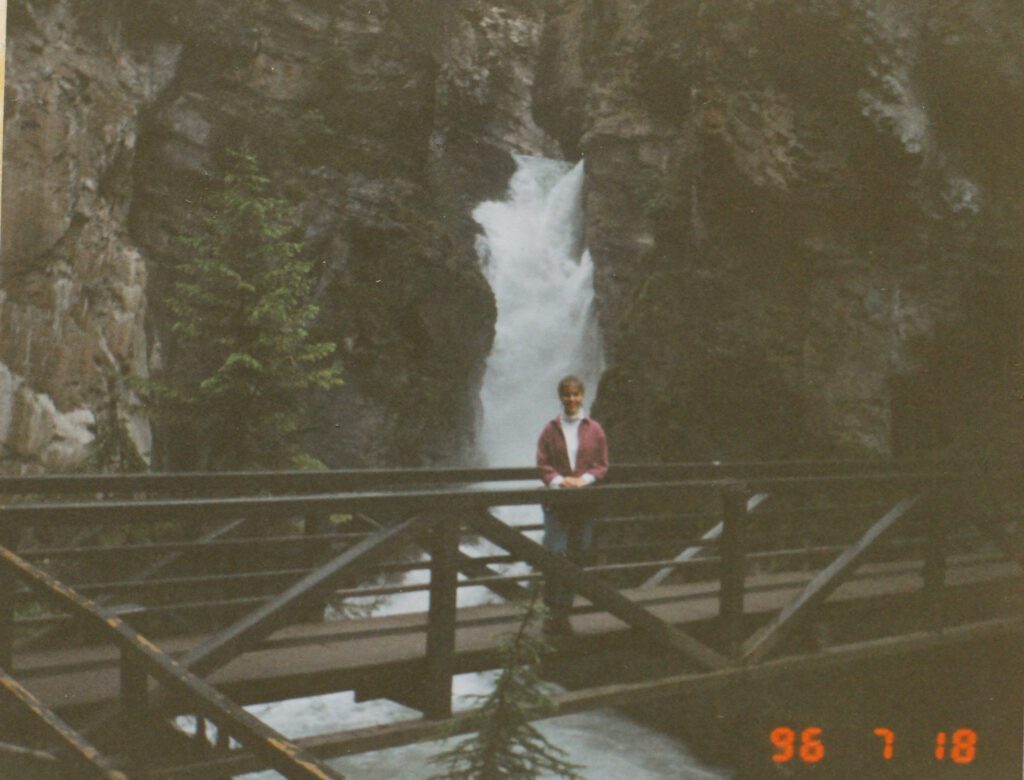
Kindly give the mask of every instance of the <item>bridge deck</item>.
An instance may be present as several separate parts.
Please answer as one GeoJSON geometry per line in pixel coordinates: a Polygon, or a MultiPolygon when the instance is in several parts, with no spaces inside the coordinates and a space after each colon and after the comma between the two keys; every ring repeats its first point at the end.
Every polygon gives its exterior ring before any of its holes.
{"type": "MultiPolygon", "coordinates": [[[[279,631],[259,649],[241,656],[210,676],[209,681],[243,703],[357,688],[368,690],[417,672],[424,656],[426,614],[417,613],[295,625],[279,631]]],[[[15,656],[15,673],[49,708],[82,710],[117,699],[120,674],[117,651],[111,647],[89,647],[80,649],[39,651],[15,656]]],[[[718,582],[698,582],[622,592],[669,623],[686,626],[715,618],[719,611],[718,582]]],[[[492,605],[460,609],[456,639],[457,671],[473,671],[493,665],[496,634],[513,627],[517,617],[507,605],[492,605]]],[[[899,562],[868,564],[833,593],[828,602],[846,602],[913,595],[923,587],[920,568],[899,562]]],[[[983,555],[951,557],[946,585],[952,588],[1011,582],[1000,597],[1017,605],[1018,615],[1024,606],[1019,565],[983,555]]],[[[795,598],[817,572],[758,574],[747,578],[745,611],[749,615],[771,615],[795,598]]],[[[585,645],[594,648],[624,633],[625,624],[604,612],[577,615],[574,619],[575,632],[585,642],[574,641],[571,648],[577,652],[585,645]]],[[[181,654],[200,643],[205,636],[173,637],[158,643],[171,654],[181,654]]]]}

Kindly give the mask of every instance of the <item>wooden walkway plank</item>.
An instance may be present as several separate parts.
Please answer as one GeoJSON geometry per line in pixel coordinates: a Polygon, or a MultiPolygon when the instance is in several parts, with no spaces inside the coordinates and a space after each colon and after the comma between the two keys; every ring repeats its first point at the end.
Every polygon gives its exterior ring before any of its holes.
{"type": "Polygon", "coordinates": [[[865,554],[916,506],[920,503],[923,493],[902,500],[873,525],[857,542],[846,549],[828,566],[816,575],[799,596],[790,603],[774,620],[754,633],[743,645],[742,655],[748,663],[759,662],[819,604],[852,575],[861,562],[865,554]]]}
{"type": "Polygon", "coordinates": [[[242,744],[247,746],[270,766],[291,778],[302,780],[344,780],[343,776],[306,754],[292,742],[234,703],[216,689],[182,667],[150,641],[133,630],[114,614],[90,601],[6,548],[0,546],[0,564],[32,588],[57,603],[60,607],[97,628],[127,656],[161,684],[171,688],[179,697],[179,701],[197,714],[207,717],[242,744]]]}
{"type": "Polygon", "coordinates": [[[112,760],[102,754],[80,734],[25,688],[4,669],[0,667],[0,691],[9,698],[13,699],[45,726],[48,733],[57,740],[67,753],[79,771],[86,773],[88,777],[106,778],[110,780],[127,780],[128,776],[115,765],[112,760]]]}
{"type": "Polygon", "coordinates": [[[731,665],[727,658],[697,640],[669,625],[622,595],[609,585],[566,560],[553,554],[487,512],[472,516],[471,522],[481,535],[517,556],[547,576],[557,580],[624,622],[654,638],[660,645],[667,646],[707,668],[720,669],[731,665]]]}
{"type": "Polygon", "coordinates": [[[322,600],[346,578],[358,576],[405,541],[408,534],[420,521],[416,518],[412,518],[368,537],[302,579],[271,600],[190,652],[181,660],[181,665],[195,674],[204,677],[245,651],[274,631],[292,621],[297,611],[312,602],[322,600]]]}

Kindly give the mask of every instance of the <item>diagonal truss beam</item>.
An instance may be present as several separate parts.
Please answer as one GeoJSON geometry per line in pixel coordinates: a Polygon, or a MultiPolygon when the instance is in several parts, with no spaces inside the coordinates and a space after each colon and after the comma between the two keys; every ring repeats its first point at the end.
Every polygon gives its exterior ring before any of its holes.
{"type": "MultiPolygon", "coordinates": [[[[129,583],[143,582],[154,577],[162,571],[172,566],[187,556],[191,552],[187,550],[182,550],[169,553],[128,579],[129,583]]],[[[240,518],[228,522],[208,532],[197,539],[197,543],[204,543],[217,540],[238,530],[248,523],[248,518],[240,518]]]]}
{"type": "Polygon", "coordinates": [[[867,552],[897,524],[907,516],[921,501],[923,493],[902,499],[880,519],[872,525],[860,539],[842,552],[832,563],[816,575],[800,594],[772,621],[757,631],[744,643],[742,655],[747,662],[760,662],[821,603],[851,576],[859,566],[867,552]]]}
{"type": "Polygon", "coordinates": [[[649,635],[659,643],[695,661],[705,668],[722,669],[731,665],[727,658],[697,640],[669,625],[645,609],[632,602],[606,583],[564,559],[555,555],[488,513],[481,513],[471,518],[471,523],[481,535],[521,558],[546,576],[558,581],[587,598],[596,606],[608,612],[629,625],[649,635]]]}
{"type": "Polygon", "coordinates": [[[127,780],[128,776],[117,768],[109,758],[103,755],[80,734],[39,700],[36,696],[26,689],[5,670],[0,667],[0,693],[22,705],[21,711],[27,711],[45,726],[48,734],[57,740],[81,774],[86,777],[105,778],[109,780],[127,780]]]}
{"type": "Polygon", "coordinates": [[[203,678],[248,650],[272,632],[288,624],[305,607],[316,600],[322,600],[344,580],[358,576],[405,541],[408,534],[419,522],[418,518],[412,518],[369,536],[305,577],[268,602],[231,625],[185,655],[180,662],[182,666],[203,678]]]}
{"type": "MultiPolygon", "coordinates": [[[[247,651],[264,638],[278,629],[294,621],[294,615],[301,614],[310,603],[321,601],[346,579],[358,577],[381,558],[389,554],[419,522],[415,517],[389,528],[383,527],[376,533],[368,536],[255,610],[208,639],[178,660],[182,667],[202,679],[247,651]]],[[[87,733],[97,732],[114,725],[120,708],[115,705],[98,715],[91,723],[87,733]]],[[[159,693],[150,703],[158,708],[163,700],[159,693]]]]}
{"type": "MultiPolygon", "coordinates": [[[[492,577],[500,577],[502,573],[479,561],[472,556],[465,553],[460,550],[456,558],[456,565],[459,572],[472,579],[478,579],[492,577]]],[[[508,602],[523,601],[529,599],[530,591],[515,582],[500,581],[496,582],[487,582],[486,580],[477,586],[486,588],[508,602]]]]}
{"type": "MultiPolygon", "coordinates": [[[[153,578],[162,571],[175,564],[189,553],[185,551],[177,551],[168,554],[118,584],[123,586],[143,583],[153,578]]],[[[17,642],[16,647],[21,651],[37,647],[42,643],[59,636],[61,631],[66,630],[66,626],[58,624],[17,642]]],[[[202,543],[216,540],[233,532],[247,523],[247,519],[243,518],[231,521],[201,536],[196,542],[202,543]]],[[[125,605],[124,600],[115,604],[116,599],[109,595],[99,595],[93,599],[99,605],[121,611],[121,615],[134,609],[137,605],[129,603],[125,605]]]]}
{"type": "MultiPolygon", "coordinates": [[[[659,570],[642,584],[640,588],[651,588],[660,584],[678,568],[674,566],[667,566],[659,570]]],[[[685,549],[673,559],[673,563],[680,563],[693,559],[704,549],[705,545],[699,543],[685,549]]],[[[769,498],[770,494],[764,493],[759,493],[748,499],[746,505],[746,513],[751,513],[760,506],[769,498]]],[[[711,542],[720,538],[725,524],[721,521],[701,536],[701,542],[711,542]]]]}
{"type": "Polygon", "coordinates": [[[262,760],[288,777],[304,780],[344,780],[343,776],[302,750],[294,743],[240,707],[210,685],[187,670],[143,636],[136,632],[110,611],[99,606],[5,547],[0,547],[0,563],[16,577],[76,617],[84,620],[120,649],[123,659],[174,692],[180,701],[193,711],[214,721],[224,732],[252,750],[262,760]]]}
{"type": "MultiPolygon", "coordinates": [[[[473,556],[459,550],[456,557],[456,564],[459,572],[468,578],[477,579],[495,577],[500,577],[501,573],[488,565],[480,562],[473,556]]],[[[521,601],[529,598],[529,590],[513,582],[486,582],[479,583],[479,587],[484,587],[508,602],[521,601]]],[[[430,533],[429,528],[425,534],[421,533],[416,540],[418,545],[430,554],[430,544],[426,535],[430,533]]],[[[361,512],[354,515],[377,529],[384,528],[381,524],[361,512]]]]}

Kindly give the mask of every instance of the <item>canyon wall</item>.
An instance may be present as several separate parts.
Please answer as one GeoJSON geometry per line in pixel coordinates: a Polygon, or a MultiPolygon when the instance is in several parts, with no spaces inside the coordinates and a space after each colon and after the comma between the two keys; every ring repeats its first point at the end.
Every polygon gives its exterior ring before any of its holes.
{"type": "Polygon", "coordinates": [[[66,468],[83,459],[103,409],[122,416],[137,447],[161,468],[195,468],[195,450],[187,431],[151,433],[124,378],[157,374],[179,364],[164,302],[187,237],[200,230],[229,151],[247,140],[277,192],[291,203],[307,254],[317,262],[317,337],[336,342],[345,385],[319,398],[308,450],[332,467],[460,462],[471,448],[482,368],[493,337],[494,303],[474,257],[473,206],[504,193],[515,152],[586,160],[586,236],[596,267],[596,298],[608,362],[595,405],[620,460],[912,453],[983,442],[993,429],[1018,435],[1022,314],[1024,29],[1015,5],[999,0],[920,2],[813,0],[573,0],[433,3],[426,0],[9,0],[0,311],[0,464],[12,472],[66,468]]]}
{"type": "Polygon", "coordinates": [[[588,163],[587,238],[597,269],[597,296],[610,359],[596,408],[625,459],[796,457],[811,454],[901,454],[976,446],[1011,422],[1020,436],[1019,376],[1022,338],[1022,121],[1024,117],[1024,30],[1018,8],[1006,2],[856,2],[564,0],[553,4],[541,54],[535,107],[542,124],[588,163]]]}
{"type": "Polygon", "coordinates": [[[146,420],[131,413],[135,399],[122,378],[172,371],[179,362],[165,305],[176,267],[188,256],[182,239],[203,229],[209,195],[223,176],[228,151],[247,141],[276,191],[293,206],[306,253],[316,261],[318,279],[316,336],[336,342],[345,385],[317,400],[316,428],[308,433],[308,450],[333,467],[458,461],[472,445],[477,391],[493,334],[494,300],[477,266],[470,209],[483,198],[501,197],[513,167],[510,151],[557,155],[558,147],[532,120],[529,103],[542,14],[531,4],[388,2],[153,0],[108,3],[89,0],[15,0],[11,4],[5,161],[0,366],[0,436],[5,470],[64,468],[82,459],[99,411],[113,395],[140,449],[161,468],[196,468],[196,449],[189,430],[164,431],[152,449],[146,420]]]}
{"type": "MultiPolygon", "coordinates": [[[[154,101],[172,78],[183,47],[170,41],[132,37],[117,15],[94,13],[82,4],[12,2],[9,6],[5,101],[2,251],[0,262],[0,442],[5,470],[61,468],[81,458],[96,416],[111,394],[124,394],[119,378],[131,374],[146,375],[148,364],[145,325],[148,263],[125,225],[132,205],[132,179],[140,128],[140,113],[154,101]]],[[[148,424],[136,416],[129,423],[139,449],[149,449],[148,424]]]]}

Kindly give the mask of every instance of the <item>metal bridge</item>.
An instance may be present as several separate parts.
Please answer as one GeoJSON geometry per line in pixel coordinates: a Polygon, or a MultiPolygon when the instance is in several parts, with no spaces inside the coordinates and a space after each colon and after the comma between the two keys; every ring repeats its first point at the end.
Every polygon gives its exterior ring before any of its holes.
{"type": "Polygon", "coordinates": [[[573,636],[557,641],[553,659],[571,660],[582,683],[555,698],[558,714],[670,697],[735,683],[1016,633],[1024,627],[1024,555],[1017,518],[1003,517],[980,501],[977,476],[960,466],[899,462],[787,462],[615,466],[607,484],[571,492],[538,488],[533,469],[426,469],[274,473],[0,477],[0,712],[13,727],[0,738],[0,765],[33,777],[222,778],[268,766],[294,778],[339,778],[325,758],[465,732],[473,727],[473,712],[452,712],[452,676],[497,666],[496,635],[521,620],[509,602],[525,599],[538,579],[560,580],[577,592],[573,636]],[[390,698],[420,711],[422,717],[292,741],[251,716],[242,705],[352,689],[359,699],[390,698]],[[541,503],[590,506],[599,520],[596,544],[585,566],[548,554],[528,533],[537,527],[510,526],[494,515],[495,508],[541,503]],[[423,612],[398,615],[358,614],[368,598],[424,591],[423,612]],[[459,608],[458,590],[488,588],[494,603],[459,608]],[[472,556],[465,540],[487,540],[496,553],[472,556]],[[511,575],[504,568],[518,561],[530,567],[511,575]],[[181,728],[181,715],[193,715],[194,728],[181,728]],[[423,584],[409,584],[407,575],[416,570],[423,584]]]}

